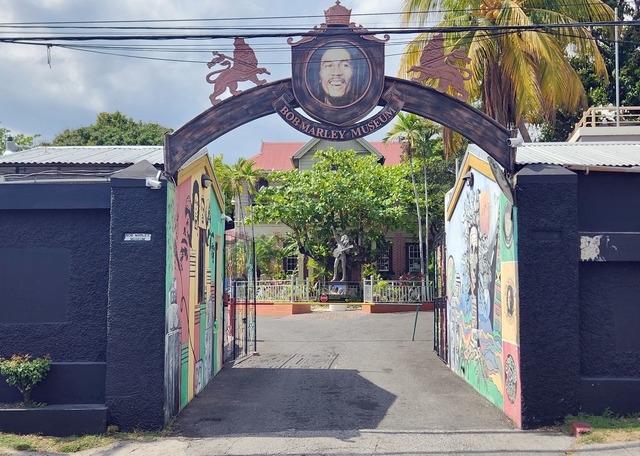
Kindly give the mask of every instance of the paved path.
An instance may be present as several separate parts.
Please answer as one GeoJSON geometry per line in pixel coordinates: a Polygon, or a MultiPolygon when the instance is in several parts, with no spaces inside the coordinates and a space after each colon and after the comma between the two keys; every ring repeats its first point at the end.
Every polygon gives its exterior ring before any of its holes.
{"type": "Polygon", "coordinates": [[[250,357],[219,373],[204,391],[187,406],[175,421],[171,436],[154,442],[121,442],[109,448],[86,451],[82,455],[257,455],[261,454],[300,455],[348,454],[361,455],[562,455],[566,454],[627,456],[640,454],[640,444],[596,446],[572,449],[574,438],[552,433],[519,431],[499,410],[478,394],[437,358],[432,349],[432,313],[420,312],[416,341],[411,341],[415,313],[391,314],[366,314],[359,311],[323,312],[285,317],[258,317],[258,356],[250,357]]]}

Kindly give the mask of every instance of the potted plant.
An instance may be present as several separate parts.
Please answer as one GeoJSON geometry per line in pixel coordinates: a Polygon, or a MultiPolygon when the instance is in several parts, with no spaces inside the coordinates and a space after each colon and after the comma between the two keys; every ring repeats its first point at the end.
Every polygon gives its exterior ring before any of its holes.
{"type": "Polygon", "coordinates": [[[50,357],[46,355],[40,358],[34,358],[28,354],[14,354],[10,359],[0,358],[0,374],[6,378],[7,385],[14,386],[22,393],[24,401],[22,405],[27,406],[31,405],[30,396],[32,388],[45,378],[50,370],[51,362],[50,357]]]}

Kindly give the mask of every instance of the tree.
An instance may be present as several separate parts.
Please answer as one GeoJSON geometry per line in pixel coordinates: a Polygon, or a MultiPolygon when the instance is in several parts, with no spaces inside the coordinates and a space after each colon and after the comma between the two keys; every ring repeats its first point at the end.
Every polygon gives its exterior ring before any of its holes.
{"type": "MultiPolygon", "coordinates": [[[[636,26],[623,26],[619,26],[619,66],[620,106],[640,106],[640,49],[637,44],[640,40],[640,29],[636,26]]],[[[596,73],[588,58],[576,54],[569,60],[578,74],[585,89],[589,106],[616,106],[616,85],[608,82],[596,73]]],[[[541,125],[540,141],[565,141],[569,136],[582,116],[582,110],[570,111],[559,109],[556,114],[555,118],[541,125]]],[[[615,70],[615,41],[602,30],[596,29],[593,33],[603,55],[610,81],[614,81],[616,77],[615,70]]],[[[636,20],[640,19],[640,0],[632,3],[621,1],[606,1],[612,7],[618,7],[619,20],[624,17],[636,20]]]]}
{"type": "Polygon", "coordinates": [[[283,267],[285,258],[296,255],[297,249],[295,242],[289,242],[288,237],[277,234],[265,235],[260,236],[255,239],[257,268],[261,271],[261,274],[273,278],[284,278],[286,274],[283,267]]]}
{"type": "MultiPolygon", "coordinates": [[[[444,227],[444,197],[454,184],[455,173],[452,159],[446,158],[444,151],[441,127],[430,121],[411,114],[400,113],[397,121],[382,141],[401,140],[406,137],[412,138],[410,143],[413,151],[411,155],[407,156],[409,169],[412,174],[414,167],[422,170],[422,181],[414,177],[412,181],[415,186],[414,191],[416,214],[420,221],[420,215],[418,211],[421,206],[425,207],[424,242],[426,249],[424,266],[427,277],[429,277],[430,264],[429,243],[444,227]],[[420,193],[424,194],[424,200],[419,197],[420,193]]],[[[419,241],[423,237],[419,229],[418,234],[419,241]]]]}
{"type": "MultiPolygon", "coordinates": [[[[420,209],[420,204],[413,166],[413,156],[417,148],[418,142],[424,137],[427,126],[425,120],[414,114],[405,114],[401,112],[398,117],[391,130],[387,133],[383,139],[383,143],[390,141],[398,141],[402,142],[409,161],[409,167],[414,194],[417,218],[420,265],[420,271],[423,276],[425,273],[425,269],[423,245],[422,225],[420,209]]],[[[428,206],[425,210],[425,217],[428,212],[428,206]]],[[[425,196],[425,204],[427,204],[427,200],[425,196]]],[[[425,192],[427,187],[425,184],[425,192]]]]}
{"type": "Polygon", "coordinates": [[[12,137],[14,142],[21,147],[28,148],[34,146],[34,141],[41,135],[27,136],[20,133],[16,134],[12,134],[9,129],[0,127],[0,156],[4,154],[6,147],[6,142],[9,137],[12,137]]]}
{"type": "MultiPolygon", "coordinates": [[[[614,17],[613,10],[601,1],[575,2],[551,2],[543,0],[415,0],[405,0],[403,10],[405,22],[424,25],[435,19],[439,21],[439,26],[455,26],[459,31],[447,35],[443,54],[462,45],[469,50],[471,77],[466,86],[471,95],[470,103],[478,102],[485,113],[507,128],[518,128],[525,140],[530,140],[525,124],[553,120],[558,107],[572,112],[586,104],[584,88],[575,70],[570,66],[567,50],[570,46],[574,54],[587,56],[600,78],[608,78],[602,56],[589,28],[577,25],[564,28],[506,31],[501,26],[524,26],[538,24],[570,24],[576,22],[611,21],[614,17]],[[490,29],[469,29],[468,26],[482,26],[490,29]]],[[[422,32],[405,49],[400,71],[404,75],[411,66],[417,63],[421,51],[430,36],[422,32]]]]}
{"type": "Polygon", "coordinates": [[[231,203],[234,195],[233,190],[231,187],[230,174],[230,167],[223,162],[223,155],[221,154],[214,157],[213,165],[217,181],[224,196],[225,202],[225,215],[234,216],[234,209],[231,203]]]}
{"type": "Polygon", "coordinates": [[[98,115],[95,123],[89,126],[71,130],[68,129],[55,136],[52,142],[52,146],[86,146],[109,145],[162,145],[164,141],[164,135],[174,130],[155,123],[149,123],[137,122],[118,111],[113,113],[102,112],[98,115]]]}
{"type": "Polygon", "coordinates": [[[383,239],[389,231],[403,227],[406,223],[407,208],[411,204],[409,184],[405,166],[381,166],[374,156],[357,156],[353,150],[339,151],[331,148],[316,153],[315,157],[319,160],[311,170],[301,171],[297,169],[275,172],[269,175],[270,185],[260,189],[256,196],[253,216],[257,222],[281,223],[289,227],[300,252],[312,258],[318,265],[326,265],[333,257],[334,239],[332,227],[338,232],[347,234],[355,247],[348,253],[354,264],[370,263],[388,246],[383,239]]]}
{"type": "MultiPolygon", "coordinates": [[[[251,263],[251,271],[250,276],[255,279],[256,269],[255,248],[250,250],[248,244],[248,239],[246,229],[244,210],[242,204],[242,197],[246,189],[250,200],[252,200],[256,185],[262,173],[258,169],[254,168],[255,162],[240,157],[237,162],[228,168],[228,182],[233,195],[235,195],[238,206],[238,214],[240,223],[242,228],[246,252],[253,252],[251,263]]],[[[255,239],[252,222],[252,234],[251,238],[254,243],[255,239]]]]}

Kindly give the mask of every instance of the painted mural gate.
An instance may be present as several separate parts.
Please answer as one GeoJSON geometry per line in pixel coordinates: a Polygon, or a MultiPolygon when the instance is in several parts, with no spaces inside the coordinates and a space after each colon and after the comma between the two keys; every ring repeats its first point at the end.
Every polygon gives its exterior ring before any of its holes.
{"type": "Polygon", "coordinates": [[[203,157],[179,173],[176,183],[168,181],[167,212],[167,284],[165,360],[165,422],[179,412],[209,381],[222,367],[222,345],[219,341],[219,329],[222,324],[222,296],[221,291],[222,277],[224,225],[221,221],[222,200],[216,185],[202,176],[214,175],[208,157],[203,157]]]}
{"type": "Polygon", "coordinates": [[[449,208],[450,219],[446,221],[447,253],[446,283],[448,305],[447,317],[448,359],[450,367],[493,403],[504,411],[516,424],[521,425],[521,396],[519,376],[519,343],[517,259],[515,224],[516,209],[501,190],[487,162],[469,154],[460,174],[472,173],[472,179],[460,179],[449,208]]]}
{"type": "MultiPolygon", "coordinates": [[[[209,73],[206,80],[215,86],[210,99],[213,106],[165,138],[165,175],[178,178],[175,190],[175,216],[171,229],[175,254],[167,290],[171,297],[168,308],[178,323],[167,327],[167,347],[171,347],[173,368],[167,370],[167,384],[174,385],[179,398],[167,397],[174,410],[184,406],[218,368],[222,353],[213,355],[213,368],[201,348],[208,345],[209,313],[216,323],[223,307],[208,308],[209,299],[200,295],[202,263],[198,251],[210,252],[212,243],[201,244],[206,235],[192,227],[202,223],[193,207],[198,179],[189,178],[181,169],[197,151],[234,129],[261,117],[276,114],[293,128],[315,138],[344,141],[366,136],[390,123],[398,112],[403,111],[427,118],[461,134],[485,152],[505,174],[511,175],[515,168],[515,150],[512,146],[510,131],[464,101],[468,95],[463,85],[469,72],[457,64],[468,61],[462,48],[445,54],[442,36],[435,35],[425,47],[419,65],[409,70],[418,76],[408,80],[384,76],[384,44],[390,36],[380,39],[350,19],[351,11],[337,2],[325,12],[326,22],[304,34],[300,40],[288,39],[292,52],[292,77],[269,83],[257,76],[269,72],[260,66],[255,54],[243,38],[235,38],[233,59],[216,51],[208,68],[218,65],[225,68],[209,73]],[[238,82],[252,81],[256,86],[244,92],[238,90],[238,82]],[[440,81],[435,89],[423,85],[428,79],[440,81]],[[220,100],[227,89],[235,96],[220,100]]],[[[475,184],[468,187],[459,181],[447,220],[447,303],[445,323],[448,337],[440,346],[446,346],[451,367],[520,425],[519,353],[516,245],[513,232],[515,212],[512,201],[501,193],[501,181],[496,182],[486,161],[478,160],[473,169],[480,169],[475,184]]],[[[229,298],[224,309],[224,359],[246,353],[255,334],[255,320],[248,302],[229,289],[229,298]]],[[[220,295],[218,275],[209,288],[220,295]]],[[[213,330],[214,347],[219,347],[213,330]]],[[[213,271],[205,267],[204,277],[213,271]]],[[[215,265],[222,264],[217,255],[215,265]]],[[[219,215],[212,212],[212,221],[219,215]]]]}

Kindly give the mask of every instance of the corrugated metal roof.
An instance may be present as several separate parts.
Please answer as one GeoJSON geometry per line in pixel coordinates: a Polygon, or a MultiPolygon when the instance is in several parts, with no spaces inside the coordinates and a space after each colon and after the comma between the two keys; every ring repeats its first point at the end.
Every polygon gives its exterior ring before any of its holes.
{"type": "Polygon", "coordinates": [[[634,142],[576,142],[572,143],[526,143],[516,149],[516,165],[541,164],[551,164],[565,166],[596,166],[625,167],[640,166],[640,143],[634,142]]]}
{"type": "Polygon", "coordinates": [[[129,165],[145,160],[154,165],[163,165],[163,146],[43,146],[18,152],[8,155],[0,156],[0,165],[52,165],[56,164],[79,165],[129,165]]]}

